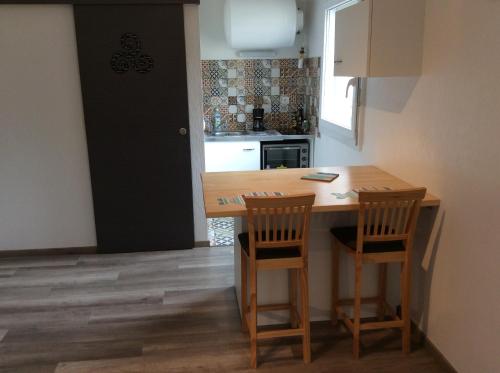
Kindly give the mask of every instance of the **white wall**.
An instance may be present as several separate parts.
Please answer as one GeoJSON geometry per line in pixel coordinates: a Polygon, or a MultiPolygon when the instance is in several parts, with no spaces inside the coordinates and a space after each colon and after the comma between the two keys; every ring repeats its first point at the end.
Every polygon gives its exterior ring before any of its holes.
{"type": "MultiPolygon", "coordinates": [[[[424,69],[421,77],[369,79],[363,125],[364,136],[362,150],[358,151],[341,144],[328,136],[328,130],[322,127],[322,138],[317,140],[315,159],[318,165],[374,164],[416,185],[426,185],[431,192],[440,197],[446,214],[440,238],[430,271],[424,272],[415,263],[414,301],[412,305],[413,315],[431,340],[459,372],[498,372],[498,347],[500,343],[500,298],[499,294],[500,232],[499,228],[500,214],[500,176],[498,163],[500,159],[500,73],[498,68],[500,59],[500,2],[492,0],[427,0],[424,51],[424,69]]],[[[316,15],[314,26],[310,33],[310,55],[322,55],[322,14],[320,10],[325,0],[314,0],[309,10],[316,15]]]]}
{"type": "MultiPolygon", "coordinates": [[[[72,7],[68,5],[0,5],[0,250],[95,246],[96,241],[91,190],[73,15],[72,7]]],[[[195,241],[207,241],[207,236],[199,174],[204,167],[203,154],[203,136],[201,122],[201,79],[199,49],[198,10],[196,6],[185,6],[186,45],[190,108],[190,118],[193,176],[193,188],[195,241]]]]}
{"type": "MultiPolygon", "coordinates": [[[[237,54],[237,50],[230,48],[226,42],[224,30],[224,6],[225,0],[200,0],[199,14],[201,42],[201,60],[237,59],[241,59],[237,54]]],[[[276,58],[298,58],[300,48],[306,40],[304,33],[297,35],[294,47],[278,49],[276,58]]],[[[303,8],[307,0],[300,0],[296,2],[299,8],[303,8]]]]}
{"type": "Polygon", "coordinates": [[[0,225],[0,250],[92,246],[96,244],[92,201],[79,75],[72,7],[68,5],[0,5],[0,225]]]}
{"type": "Polygon", "coordinates": [[[203,194],[202,195],[201,174],[205,169],[204,152],[204,135],[202,123],[203,114],[202,101],[200,47],[199,16],[199,6],[195,5],[184,5],[184,16],[186,40],[186,50],[189,106],[190,134],[193,194],[193,201],[195,232],[195,240],[198,242],[208,240],[207,224],[205,216],[203,194]]]}

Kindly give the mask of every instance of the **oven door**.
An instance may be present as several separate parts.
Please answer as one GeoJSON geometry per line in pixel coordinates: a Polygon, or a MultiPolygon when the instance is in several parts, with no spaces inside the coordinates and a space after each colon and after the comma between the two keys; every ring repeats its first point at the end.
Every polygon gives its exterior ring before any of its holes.
{"type": "Polygon", "coordinates": [[[290,168],[301,168],[301,145],[288,144],[286,145],[264,145],[262,153],[262,169],[290,168]]]}

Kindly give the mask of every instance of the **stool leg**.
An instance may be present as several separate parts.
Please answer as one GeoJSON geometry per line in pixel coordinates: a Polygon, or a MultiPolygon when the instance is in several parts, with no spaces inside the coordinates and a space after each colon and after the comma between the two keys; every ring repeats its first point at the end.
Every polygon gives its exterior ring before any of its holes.
{"type": "Polygon", "coordinates": [[[401,314],[403,322],[402,340],[403,350],[404,353],[410,353],[411,347],[411,321],[409,312],[410,310],[410,294],[411,278],[410,265],[407,259],[402,265],[401,287],[402,297],[402,301],[401,314]]]}
{"type": "Polygon", "coordinates": [[[250,260],[250,323],[249,327],[250,335],[250,346],[251,354],[250,365],[254,370],[257,366],[257,307],[257,275],[254,261],[250,260]]]}
{"type": "Polygon", "coordinates": [[[338,296],[339,288],[339,267],[340,251],[337,245],[335,238],[332,238],[332,274],[331,272],[332,280],[332,289],[331,312],[331,321],[334,326],[338,323],[338,317],[337,310],[339,295],[338,296]]]}
{"type": "Polygon", "coordinates": [[[247,273],[247,259],[246,255],[242,250],[241,255],[241,309],[242,307],[241,314],[241,325],[243,333],[248,331],[247,319],[246,315],[247,315],[248,302],[247,295],[248,297],[247,290],[247,285],[248,287],[247,280],[248,282],[247,273]]]}
{"type": "Polygon", "coordinates": [[[378,320],[383,321],[385,317],[385,307],[384,303],[386,299],[387,265],[387,263],[380,263],[379,266],[379,272],[378,295],[378,320]]]}
{"type": "Polygon", "coordinates": [[[298,283],[297,274],[297,269],[289,269],[289,281],[290,279],[289,288],[289,302],[291,306],[290,317],[291,328],[298,328],[296,315],[297,305],[297,281],[298,283]]]}
{"type": "Polygon", "coordinates": [[[355,261],[355,283],[354,306],[354,311],[353,350],[353,355],[355,359],[359,358],[360,354],[360,333],[361,311],[361,291],[362,269],[362,259],[360,254],[357,254],[355,261]]]}
{"type": "Polygon", "coordinates": [[[308,272],[307,268],[303,268],[300,270],[301,286],[301,295],[302,317],[302,326],[304,330],[303,341],[303,357],[304,363],[310,363],[311,359],[310,333],[309,308],[309,300],[308,277],[308,272]]]}

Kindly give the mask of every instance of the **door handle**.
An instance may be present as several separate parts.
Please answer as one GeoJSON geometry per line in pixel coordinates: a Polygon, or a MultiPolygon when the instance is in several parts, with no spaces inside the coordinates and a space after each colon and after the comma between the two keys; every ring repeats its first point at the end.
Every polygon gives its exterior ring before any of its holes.
{"type": "Polygon", "coordinates": [[[357,82],[358,82],[357,78],[351,78],[348,82],[346,88],[346,93],[345,97],[348,98],[349,92],[349,88],[352,86],[355,90],[357,87],[357,82]]]}
{"type": "Polygon", "coordinates": [[[254,148],[247,148],[243,149],[243,151],[253,151],[256,149],[254,148]]]}
{"type": "Polygon", "coordinates": [[[298,147],[273,147],[271,148],[267,148],[265,149],[267,152],[275,150],[299,150],[302,148],[298,147]]]}
{"type": "Polygon", "coordinates": [[[180,128],[179,130],[179,134],[183,136],[185,136],[187,133],[187,129],[185,128],[180,128]]]}

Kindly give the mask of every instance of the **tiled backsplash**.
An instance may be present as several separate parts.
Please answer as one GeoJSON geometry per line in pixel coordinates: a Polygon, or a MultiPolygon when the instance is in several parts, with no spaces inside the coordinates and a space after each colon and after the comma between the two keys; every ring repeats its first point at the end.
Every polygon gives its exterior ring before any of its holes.
{"type": "Polygon", "coordinates": [[[298,59],[230,60],[216,60],[202,61],[203,92],[204,108],[204,119],[207,124],[212,124],[214,111],[218,107],[222,115],[223,128],[229,130],[237,130],[250,129],[253,123],[252,110],[256,107],[262,107],[266,111],[264,122],[268,128],[283,130],[293,122],[294,114],[299,108],[304,108],[308,119],[314,119],[317,112],[319,97],[319,58],[309,58],[304,61],[304,68],[298,69],[298,59]]]}
{"type": "Polygon", "coordinates": [[[304,107],[306,115],[306,119],[308,119],[311,129],[310,133],[315,133],[315,129],[317,128],[319,117],[320,86],[320,77],[321,71],[320,60],[319,56],[314,58],[306,58],[304,62],[305,76],[305,90],[304,107]]]}

